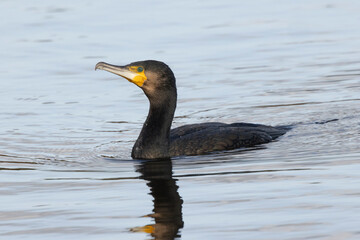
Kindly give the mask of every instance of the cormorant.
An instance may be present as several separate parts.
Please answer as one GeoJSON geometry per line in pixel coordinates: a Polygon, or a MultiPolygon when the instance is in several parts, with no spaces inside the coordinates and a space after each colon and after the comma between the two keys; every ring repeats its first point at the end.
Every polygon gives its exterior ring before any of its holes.
{"type": "Polygon", "coordinates": [[[124,66],[117,66],[102,62],[96,64],[95,69],[105,70],[120,76],[135,84],[142,89],[149,100],[150,104],[149,112],[140,134],[132,150],[132,158],[137,159],[163,159],[183,155],[199,155],[217,151],[229,150],[244,147],[249,147],[269,142],[284,134],[288,128],[280,127],[273,127],[259,124],[241,123],[235,123],[229,124],[214,122],[186,125],[170,130],[173,119],[176,106],[177,96],[176,82],[175,77],[171,69],[163,62],[152,60],[134,62],[124,66]]]}

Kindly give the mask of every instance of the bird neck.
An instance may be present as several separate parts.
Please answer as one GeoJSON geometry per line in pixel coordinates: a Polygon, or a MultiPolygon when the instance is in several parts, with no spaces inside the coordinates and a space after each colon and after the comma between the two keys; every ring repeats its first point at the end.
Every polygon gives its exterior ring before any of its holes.
{"type": "Polygon", "coordinates": [[[138,159],[156,159],[169,158],[170,130],[176,106],[176,92],[172,94],[159,94],[156,98],[156,101],[153,101],[149,95],[150,107],[149,112],[140,134],[132,150],[132,157],[138,159]],[[159,95],[163,98],[159,102],[159,95]]]}

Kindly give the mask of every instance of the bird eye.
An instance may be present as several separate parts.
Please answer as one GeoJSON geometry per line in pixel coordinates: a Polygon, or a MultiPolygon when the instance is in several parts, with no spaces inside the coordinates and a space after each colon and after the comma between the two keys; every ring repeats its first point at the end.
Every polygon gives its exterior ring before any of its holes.
{"type": "Polygon", "coordinates": [[[137,70],[138,72],[142,72],[143,70],[143,68],[142,67],[138,67],[137,70]]]}

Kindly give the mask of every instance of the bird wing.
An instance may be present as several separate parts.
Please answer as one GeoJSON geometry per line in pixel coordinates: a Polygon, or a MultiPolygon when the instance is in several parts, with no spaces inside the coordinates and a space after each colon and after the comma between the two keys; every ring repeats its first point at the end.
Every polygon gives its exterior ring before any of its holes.
{"type": "Polygon", "coordinates": [[[256,145],[270,142],[274,138],[263,129],[255,127],[257,125],[240,124],[236,125],[219,123],[205,123],[203,124],[198,124],[186,125],[172,130],[170,136],[170,156],[189,155],[197,155],[216,151],[229,150],[244,147],[250,147],[256,145]]]}

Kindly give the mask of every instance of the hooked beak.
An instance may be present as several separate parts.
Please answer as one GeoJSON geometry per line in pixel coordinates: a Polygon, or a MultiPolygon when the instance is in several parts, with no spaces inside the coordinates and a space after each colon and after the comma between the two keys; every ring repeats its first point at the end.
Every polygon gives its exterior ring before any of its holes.
{"type": "Polygon", "coordinates": [[[107,71],[123,77],[129,81],[135,84],[140,87],[142,87],[144,83],[147,78],[144,73],[144,71],[142,72],[135,72],[134,67],[122,66],[118,66],[110,64],[104,62],[100,62],[96,64],[95,69],[96,70],[98,69],[107,71]]]}

